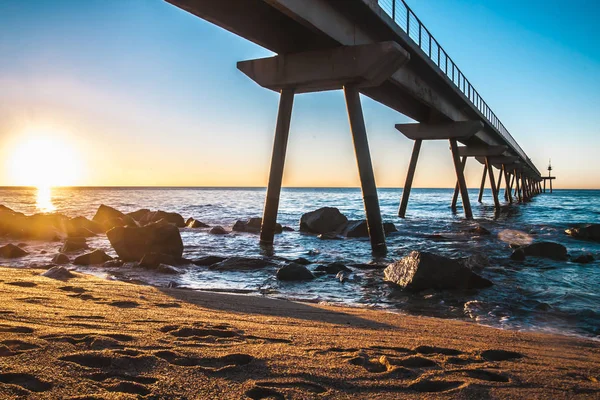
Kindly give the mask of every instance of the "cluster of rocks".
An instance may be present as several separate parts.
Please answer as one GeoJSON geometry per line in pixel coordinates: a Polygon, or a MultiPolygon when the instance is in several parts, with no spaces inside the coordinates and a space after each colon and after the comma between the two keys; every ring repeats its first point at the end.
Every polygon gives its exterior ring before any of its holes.
{"type": "Polygon", "coordinates": [[[569,228],[565,230],[565,233],[575,238],[584,240],[588,240],[598,242],[600,242],[600,224],[587,224],[582,226],[569,228]]]}
{"type": "MultiPolygon", "coordinates": [[[[369,236],[368,228],[366,220],[350,220],[336,208],[332,207],[324,207],[313,211],[306,213],[301,216],[299,229],[301,232],[317,234],[319,238],[323,239],[356,238],[369,236]]],[[[387,235],[398,231],[393,223],[385,222],[383,226],[385,234],[387,235]]]]}
{"type": "MultiPolygon", "coordinates": [[[[515,245],[511,246],[515,249],[511,255],[511,259],[518,261],[524,261],[528,256],[535,257],[546,258],[557,261],[565,261],[569,260],[569,255],[566,247],[558,243],[552,242],[544,242],[537,242],[522,246],[515,245]]],[[[594,258],[592,254],[587,253],[585,254],[576,255],[571,257],[572,262],[584,264],[589,263],[594,261],[594,258]]]]}

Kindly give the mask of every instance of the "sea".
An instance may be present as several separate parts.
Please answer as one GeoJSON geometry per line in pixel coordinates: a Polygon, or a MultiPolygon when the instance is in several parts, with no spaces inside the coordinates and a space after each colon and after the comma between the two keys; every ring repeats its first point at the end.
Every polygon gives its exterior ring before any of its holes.
{"type": "MultiPolygon", "coordinates": [[[[81,271],[109,279],[116,279],[157,286],[176,286],[197,290],[221,291],[253,296],[264,296],[308,302],[381,309],[391,312],[469,321],[502,329],[557,333],[600,339],[600,243],[577,240],[565,234],[565,229],[580,224],[600,222],[600,190],[557,190],[536,196],[530,203],[504,205],[499,212],[495,211],[490,190],[485,191],[482,204],[477,202],[478,190],[469,190],[475,221],[464,220],[460,202],[456,214],[450,208],[452,189],[413,189],[405,220],[397,216],[402,189],[379,189],[378,194],[384,222],[393,222],[398,230],[387,237],[388,253],[385,257],[373,257],[368,239],[325,240],[298,231],[300,217],[304,213],[322,207],[336,207],[350,219],[365,219],[361,190],[352,188],[283,188],[277,222],[295,229],[276,236],[273,249],[261,248],[257,234],[233,232],[227,235],[212,235],[205,229],[181,228],[181,234],[184,245],[184,257],[194,259],[209,255],[255,257],[273,257],[277,260],[303,258],[313,262],[309,269],[323,263],[338,261],[347,264],[373,263],[384,264],[400,259],[414,250],[427,251],[457,258],[482,255],[487,259],[478,273],[494,283],[492,287],[475,291],[438,291],[408,292],[384,281],[383,269],[355,269],[343,282],[331,275],[318,276],[314,281],[293,283],[277,281],[274,268],[248,272],[219,272],[193,265],[180,267],[183,273],[179,275],[166,275],[123,267],[118,271],[92,267],[76,267],[81,271]],[[596,261],[586,264],[531,257],[522,262],[512,261],[510,243],[529,243],[538,241],[558,242],[567,247],[570,257],[589,252],[596,261]],[[493,234],[477,236],[468,231],[479,223],[493,234]]],[[[78,216],[92,217],[102,203],[124,212],[146,208],[180,213],[185,219],[192,217],[213,226],[218,224],[229,230],[236,221],[261,216],[265,195],[265,188],[79,188],[0,188],[0,203],[22,213],[57,212],[73,217],[78,216]]],[[[30,255],[17,260],[0,260],[2,264],[21,268],[48,264],[61,243],[31,242],[23,243],[30,255]]],[[[116,256],[104,234],[87,240],[91,246],[116,256]]],[[[8,239],[0,237],[0,246],[9,243],[8,239]]]]}

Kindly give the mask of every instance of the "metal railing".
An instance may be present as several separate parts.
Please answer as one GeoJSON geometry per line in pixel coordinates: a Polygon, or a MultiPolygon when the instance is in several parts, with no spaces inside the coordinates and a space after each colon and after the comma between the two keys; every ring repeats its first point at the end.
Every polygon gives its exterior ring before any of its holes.
{"type": "Polygon", "coordinates": [[[479,111],[484,117],[528,164],[536,172],[540,174],[525,153],[492,110],[438,42],[410,8],[404,0],[378,0],[379,5],[422,51],[450,80],[479,111]]]}

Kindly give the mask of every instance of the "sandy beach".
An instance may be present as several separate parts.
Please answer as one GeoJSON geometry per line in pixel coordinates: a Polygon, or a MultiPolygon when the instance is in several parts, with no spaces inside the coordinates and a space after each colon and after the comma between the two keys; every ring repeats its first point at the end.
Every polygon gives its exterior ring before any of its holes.
{"type": "Polygon", "coordinates": [[[59,398],[87,399],[162,398],[179,399],[291,399],[504,398],[544,399],[597,398],[600,392],[600,342],[564,336],[500,330],[458,321],[400,315],[374,310],[336,307],[246,296],[175,289],[164,289],[106,280],[80,274],[63,281],[40,276],[43,270],[0,268],[0,398],[54,399],[59,398]]]}

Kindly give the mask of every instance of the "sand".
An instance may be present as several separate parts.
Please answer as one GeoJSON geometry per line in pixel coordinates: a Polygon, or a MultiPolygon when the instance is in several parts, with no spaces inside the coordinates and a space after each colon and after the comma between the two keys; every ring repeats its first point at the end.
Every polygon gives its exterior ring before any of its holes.
{"type": "Polygon", "coordinates": [[[600,398],[600,342],[564,336],[499,330],[466,322],[400,315],[381,311],[310,304],[248,296],[157,288],[107,280],[80,274],[63,281],[40,276],[41,270],[0,268],[0,398],[63,399],[125,399],[130,398],[167,399],[358,399],[446,398],[475,399],[486,398],[527,399],[600,398]]]}

